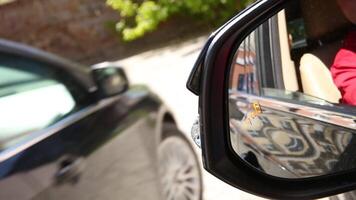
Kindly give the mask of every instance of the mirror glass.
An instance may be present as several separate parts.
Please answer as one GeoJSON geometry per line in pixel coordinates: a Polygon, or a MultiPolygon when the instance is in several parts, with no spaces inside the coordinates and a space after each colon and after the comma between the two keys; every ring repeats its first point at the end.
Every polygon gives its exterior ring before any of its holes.
{"type": "Polygon", "coordinates": [[[356,63],[356,35],[355,26],[339,1],[333,0],[307,0],[289,1],[285,8],[262,24],[247,36],[234,52],[230,69],[228,88],[229,106],[230,143],[236,154],[252,166],[270,175],[287,178],[303,178],[324,175],[356,168],[356,63]]]}

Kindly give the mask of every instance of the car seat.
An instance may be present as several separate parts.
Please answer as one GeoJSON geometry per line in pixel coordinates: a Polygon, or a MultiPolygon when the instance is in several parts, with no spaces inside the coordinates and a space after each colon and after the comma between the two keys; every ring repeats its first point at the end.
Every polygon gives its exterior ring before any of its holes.
{"type": "Polygon", "coordinates": [[[304,93],[313,96],[326,100],[333,103],[339,103],[341,95],[334,83],[329,69],[333,62],[335,56],[341,45],[341,40],[342,36],[333,33],[340,33],[339,30],[343,29],[349,25],[349,23],[343,15],[336,2],[336,0],[302,0],[301,3],[306,32],[308,43],[317,46],[311,51],[303,55],[300,61],[300,73],[303,90],[304,93]]]}
{"type": "Polygon", "coordinates": [[[301,59],[300,64],[300,72],[303,89],[304,93],[313,96],[326,100],[333,103],[338,103],[341,96],[340,92],[333,82],[333,80],[330,72],[326,65],[314,54],[304,54],[301,59]]]}

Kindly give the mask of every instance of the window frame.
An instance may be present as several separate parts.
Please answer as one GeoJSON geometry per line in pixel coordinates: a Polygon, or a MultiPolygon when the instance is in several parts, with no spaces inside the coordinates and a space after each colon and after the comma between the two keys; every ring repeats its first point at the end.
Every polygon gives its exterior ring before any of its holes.
{"type": "MultiPolygon", "coordinates": [[[[2,52],[0,48],[0,58],[1,57],[5,58],[0,61],[0,65],[4,65],[6,67],[11,68],[19,62],[25,64],[18,69],[36,74],[41,74],[37,72],[29,70],[23,70],[22,67],[30,69],[31,67],[35,65],[39,68],[44,68],[49,71],[54,73],[56,75],[47,78],[52,79],[63,85],[75,102],[75,106],[72,110],[50,124],[37,130],[33,130],[24,135],[21,135],[6,142],[7,144],[9,141],[9,146],[6,146],[0,150],[0,163],[4,155],[6,158],[12,156],[7,152],[16,152],[20,149],[29,147],[30,146],[37,141],[45,138],[63,128],[58,129],[58,127],[67,127],[62,124],[72,124],[77,120],[82,118],[88,114],[87,110],[91,110],[96,107],[95,102],[97,98],[93,98],[95,94],[93,91],[88,90],[83,82],[77,78],[73,71],[70,70],[70,66],[65,65],[60,62],[51,62],[51,58],[45,58],[37,59],[33,57],[25,55],[14,54],[6,52],[2,52]],[[26,144],[32,144],[27,147],[26,144]]],[[[38,88],[27,90],[29,91],[34,90],[38,88]]],[[[80,76],[84,77],[85,73],[80,76]]],[[[0,42],[0,46],[1,48],[1,40],[0,42]]]]}
{"type": "MultiPolygon", "coordinates": [[[[9,146],[11,146],[13,142],[18,143],[15,141],[25,139],[33,132],[45,129],[60,121],[75,112],[79,110],[83,107],[82,101],[79,97],[83,95],[78,94],[84,92],[79,86],[72,81],[73,78],[69,76],[64,77],[66,73],[57,68],[50,67],[44,63],[39,62],[35,60],[11,55],[5,54],[0,53],[0,68],[4,68],[15,69],[22,72],[27,72],[36,76],[38,76],[39,80],[50,80],[62,85],[72,98],[74,102],[74,107],[70,111],[66,113],[62,116],[44,127],[42,127],[37,130],[28,130],[28,133],[24,132],[20,132],[16,133],[12,137],[2,141],[5,144],[10,142],[9,146]]],[[[25,91],[19,92],[19,94],[24,93],[37,91],[45,88],[48,86],[38,86],[40,87],[30,88],[25,91]]],[[[25,87],[31,85],[32,81],[26,82],[21,84],[25,87]]],[[[12,86],[11,84],[5,84],[4,89],[8,88],[12,86]]],[[[0,96],[0,98],[6,98],[10,95],[11,97],[13,94],[8,95],[0,96]]],[[[26,106],[27,101],[23,101],[19,104],[25,104],[26,106]]],[[[21,112],[17,114],[22,115],[21,112]]],[[[5,149],[9,147],[4,147],[5,149]]]]}
{"type": "Polygon", "coordinates": [[[282,74],[281,60],[279,40],[278,21],[277,15],[274,16],[264,23],[257,28],[256,41],[257,56],[257,71],[260,78],[260,87],[261,91],[260,96],[263,96],[263,88],[273,88],[284,89],[283,77],[282,74]]]}
{"type": "Polygon", "coordinates": [[[26,45],[6,40],[0,39],[0,54],[6,54],[34,60],[34,61],[44,63],[48,65],[65,71],[76,80],[77,80],[79,85],[88,93],[90,93],[96,90],[96,85],[94,81],[91,76],[91,71],[90,67],[84,66],[70,61],[57,56],[26,45]]]}
{"type": "MultiPolygon", "coordinates": [[[[15,60],[17,62],[22,62],[30,68],[32,66],[30,65],[35,65],[40,68],[45,68],[47,72],[48,71],[53,71],[56,75],[50,78],[52,78],[60,83],[62,83],[70,93],[75,101],[76,105],[80,107],[81,108],[87,105],[88,105],[88,97],[89,93],[83,86],[79,80],[74,77],[72,73],[68,72],[69,71],[65,68],[58,65],[41,61],[23,56],[9,54],[7,53],[0,52],[0,57],[4,57],[8,60],[5,61],[15,60]]],[[[35,74],[39,74],[30,70],[25,70],[27,71],[35,74]]],[[[0,61],[0,65],[4,65],[1,63],[4,61],[0,61]]],[[[4,66],[10,68],[13,66],[4,66]]]]}

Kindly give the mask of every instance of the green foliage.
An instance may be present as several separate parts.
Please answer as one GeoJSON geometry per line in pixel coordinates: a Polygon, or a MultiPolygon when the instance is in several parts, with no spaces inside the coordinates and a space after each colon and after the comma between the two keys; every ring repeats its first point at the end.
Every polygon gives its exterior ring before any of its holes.
{"type": "Polygon", "coordinates": [[[226,20],[239,10],[243,8],[255,0],[242,0],[238,1],[234,0],[140,0],[106,0],[107,5],[118,11],[121,17],[120,21],[116,23],[116,30],[121,33],[124,40],[129,41],[142,37],[143,35],[156,29],[160,23],[166,20],[173,15],[180,15],[193,16],[199,20],[205,20],[214,24],[220,23],[226,20]]]}

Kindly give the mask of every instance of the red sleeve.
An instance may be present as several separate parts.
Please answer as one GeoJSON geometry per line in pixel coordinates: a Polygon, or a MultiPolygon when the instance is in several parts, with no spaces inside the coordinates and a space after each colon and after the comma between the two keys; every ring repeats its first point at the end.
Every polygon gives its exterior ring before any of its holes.
{"type": "Polygon", "coordinates": [[[333,64],[331,68],[331,71],[334,82],[340,91],[342,96],[342,102],[348,104],[352,105],[356,105],[356,51],[351,50],[349,49],[344,48],[340,49],[336,56],[333,64]]]}

